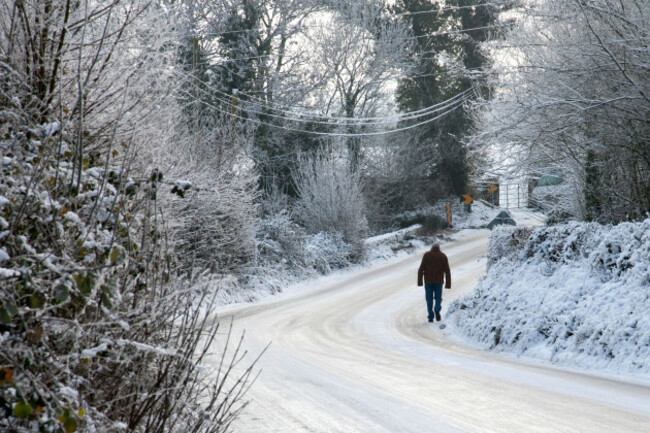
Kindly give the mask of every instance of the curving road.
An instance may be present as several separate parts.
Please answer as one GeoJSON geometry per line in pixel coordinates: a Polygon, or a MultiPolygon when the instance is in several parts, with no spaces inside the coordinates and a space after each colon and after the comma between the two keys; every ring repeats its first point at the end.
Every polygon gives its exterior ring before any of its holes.
{"type": "MultiPolygon", "coordinates": [[[[426,322],[423,290],[415,286],[420,254],[376,267],[325,279],[306,290],[258,304],[222,308],[218,313],[221,320],[234,317],[235,329],[246,330],[245,346],[253,353],[258,353],[271,341],[271,346],[258,363],[261,375],[246,396],[252,401],[232,428],[239,432],[606,432],[650,432],[650,387],[527,363],[470,349],[448,337],[439,324],[426,322]]],[[[484,268],[488,231],[470,231],[459,240],[443,245],[442,249],[450,258],[453,288],[443,292],[443,319],[449,301],[471,290],[484,268]]]]}

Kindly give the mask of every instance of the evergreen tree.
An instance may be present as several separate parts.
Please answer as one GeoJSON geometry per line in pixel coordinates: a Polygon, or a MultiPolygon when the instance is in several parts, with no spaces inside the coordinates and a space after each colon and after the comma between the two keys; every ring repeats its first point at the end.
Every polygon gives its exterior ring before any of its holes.
{"type": "Polygon", "coordinates": [[[219,54],[224,60],[218,64],[217,69],[223,93],[231,95],[234,89],[248,93],[254,90],[254,81],[256,77],[256,66],[262,56],[269,54],[270,46],[258,46],[261,12],[260,6],[253,0],[243,0],[238,4],[233,4],[226,19],[225,26],[218,39],[219,54]]]}
{"type": "MultiPolygon", "coordinates": [[[[405,78],[399,83],[397,99],[401,109],[405,111],[417,110],[437,104],[471,88],[486,98],[489,90],[483,71],[488,64],[488,59],[480,46],[488,37],[490,28],[494,26],[501,8],[488,0],[453,0],[442,2],[423,0],[398,0],[393,11],[402,15],[409,24],[417,43],[413,55],[418,66],[414,75],[405,78]]],[[[429,190],[422,192],[425,197],[435,199],[450,194],[459,195],[466,191],[468,173],[466,149],[461,138],[472,129],[472,120],[464,110],[457,109],[440,119],[422,126],[415,140],[427,142],[429,150],[422,172],[429,177],[429,190]]]]}

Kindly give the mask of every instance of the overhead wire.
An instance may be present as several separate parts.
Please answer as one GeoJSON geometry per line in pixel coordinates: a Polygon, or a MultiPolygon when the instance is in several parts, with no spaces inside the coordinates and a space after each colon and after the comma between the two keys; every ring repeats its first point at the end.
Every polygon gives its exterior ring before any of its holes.
{"type": "MultiPolygon", "coordinates": [[[[303,129],[287,127],[283,125],[279,125],[262,121],[254,118],[245,118],[235,113],[230,112],[201,99],[199,102],[235,119],[247,121],[274,128],[294,132],[298,132],[320,136],[339,137],[361,137],[387,135],[412,129],[438,120],[455,111],[463,105],[464,99],[457,103],[446,111],[434,117],[418,123],[409,125],[403,127],[380,131],[356,133],[311,131],[303,129]]],[[[343,127],[354,126],[354,125],[335,124],[334,126],[343,127]]],[[[181,92],[189,96],[193,96],[188,92],[181,90],[181,92]]]]}
{"type": "MultiPolygon", "coordinates": [[[[243,108],[246,112],[260,116],[291,122],[315,124],[338,127],[352,127],[375,126],[391,122],[400,122],[420,119],[441,112],[442,114],[415,124],[404,127],[380,132],[362,133],[338,133],[311,131],[303,131],[318,135],[343,136],[358,136],[388,134],[413,128],[436,120],[454,111],[468,99],[467,95],[471,89],[467,89],[451,98],[434,105],[406,113],[387,116],[367,117],[359,117],[355,118],[324,115],[319,113],[309,112],[302,106],[299,111],[292,107],[263,100],[252,95],[246,95],[250,102],[256,103],[268,111],[260,111],[250,107],[243,108]]],[[[503,6],[502,2],[495,3],[483,3],[471,5],[438,8],[434,10],[397,13],[393,16],[409,16],[481,7],[496,6],[503,6]]],[[[441,36],[495,28],[502,28],[504,25],[492,25],[466,29],[459,29],[402,38],[399,40],[417,40],[421,38],[441,36]]],[[[226,98],[234,97],[200,80],[200,85],[226,98]]],[[[259,28],[215,33],[206,33],[207,36],[219,36],[231,33],[250,32],[258,32],[259,28]]],[[[294,131],[299,130],[269,123],[252,118],[245,119],[273,127],[294,131]]],[[[237,61],[270,58],[276,57],[273,54],[232,59],[237,61]]],[[[231,104],[230,100],[217,97],[210,93],[211,98],[223,104],[231,104]]],[[[202,100],[200,102],[218,110],[224,112],[223,108],[221,108],[202,100]]],[[[227,114],[242,119],[241,116],[231,113],[227,114]]],[[[201,92],[208,94],[206,90],[199,88],[201,92]]],[[[197,77],[192,77],[195,81],[197,77]]],[[[185,92],[189,96],[194,96],[185,92]]]]}
{"type": "MultiPolygon", "coordinates": [[[[467,96],[472,89],[468,89],[446,100],[431,106],[401,114],[385,116],[358,117],[354,118],[339,116],[333,116],[310,112],[306,112],[303,108],[299,111],[293,110],[283,110],[270,107],[266,101],[258,100],[263,109],[274,110],[281,114],[275,114],[253,108],[247,107],[245,111],[255,114],[269,117],[281,120],[327,125],[332,125],[332,122],[343,122],[348,125],[359,126],[370,126],[379,125],[388,122],[414,120],[439,112],[454,104],[459,99],[465,100],[467,96]]],[[[184,78],[190,78],[198,82],[202,87],[195,87],[195,89],[200,91],[205,95],[215,99],[220,102],[230,104],[231,100],[221,98],[207,92],[206,88],[211,91],[227,98],[232,98],[233,96],[226,93],[215,87],[188,74],[176,72],[184,78]]],[[[341,123],[333,123],[337,126],[341,123]]]]}
{"type": "MultiPolygon", "coordinates": [[[[450,30],[425,34],[416,36],[410,36],[399,38],[393,38],[396,40],[408,41],[409,40],[417,40],[421,38],[443,36],[454,34],[460,34],[478,30],[495,29],[509,26],[506,24],[500,24],[494,25],[477,27],[466,29],[462,29],[450,30]]],[[[223,34],[218,32],[208,32],[201,35],[203,36],[219,36],[223,34]]],[[[254,56],[248,58],[252,59],[269,57],[272,55],[263,55],[259,56],[254,56]]],[[[327,28],[332,26],[318,26],[316,27],[327,28]]],[[[256,29],[252,29],[249,31],[259,31],[256,29]]]]}
{"type": "MultiPolygon", "coordinates": [[[[280,113],[271,116],[282,120],[301,121],[320,124],[329,124],[333,122],[353,122],[357,125],[361,126],[382,124],[388,121],[396,121],[415,120],[443,110],[450,104],[454,103],[456,99],[464,98],[472,89],[468,89],[442,102],[420,109],[398,114],[379,116],[363,116],[352,118],[344,116],[335,116],[302,110],[298,111],[294,109],[284,110],[271,107],[267,102],[260,99],[253,100],[253,104],[257,101],[264,108],[270,109],[280,113]],[[308,116],[314,119],[306,118],[308,116]]],[[[260,112],[253,109],[248,111],[258,114],[265,115],[270,115],[265,111],[260,112]]],[[[229,97],[233,96],[215,89],[219,94],[229,97]]]]}

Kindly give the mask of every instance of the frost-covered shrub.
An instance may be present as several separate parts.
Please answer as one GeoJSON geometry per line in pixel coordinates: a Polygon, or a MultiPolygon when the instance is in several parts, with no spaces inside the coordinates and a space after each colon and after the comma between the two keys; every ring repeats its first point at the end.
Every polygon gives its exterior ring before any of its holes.
{"type": "Polygon", "coordinates": [[[252,202],[252,196],[245,190],[229,190],[226,186],[225,191],[228,195],[228,200],[223,199],[223,194],[216,194],[212,191],[199,191],[182,200],[177,200],[175,216],[178,222],[173,232],[179,269],[190,274],[207,270],[214,272],[231,272],[246,265],[252,261],[255,253],[255,244],[253,226],[247,220],[254,220],[255,208],[252,202]]]}
{"type": "Polygon", "coordinates": [[[344,267],[350,263],[351,249],[350,245],[346,243],[340,233],[335,233],[322,232],[312,235],[308,235],[305,249],[307,257],[307,262],[311,264],[320,273],[325,274],[330,272],[334,269],[339,269],[344,267]]]}
{"type": "Polygon", "coordinates": [[[237,400],[205,387],[210,383],[223,384],[238,391],[247,381],[225,384],[222,378],[208,377],[199,365],[217,331],[216,324],[208,326],[195,293],[188,291],[184,281],[171,282],[168,253],[159,223],[153,216],[157,214],[155,190],[161,187],[162,175],[156,172],[144,182],[134,182],[117,168],[89,166],[81,172],[81,193],[68,193],[66,186],[72,174],[63,158],[56,170],[57,159],[51,158],[47,137],[35,142],[20,134],[12,142],[0,141],[3,153],[0,189],[0,365],[0,431],[80,431],[115,432],[127,429],[153,431],[213,431],[228,422],[238,409],[237,400]],[[207,415],[198,401],[199,394],[214,409],[207,415]],[[37,157],[47,162],[34,164],[37,157]]]}
{"type": "Polygon", "coordinates": [[[574,223],[533,229],[522,249],[519,237],[512,249],[510,244],[516,229],[503,229],[493,233],[490,246],[504,252],[501,259],[492,251],[493,259],[486,276],[480,281],[472,294],[450,305],[448,314],[453,324],[465,335],[494,350],[509,351],[560,363],[646,374],[650,371],[650,317],[646,314],[650,306],[650,218],[642,222],[605,226],[595,223],[574,223]]]}
{"type": "Polygon", "coordinates": [[[540,260],[552,265],[553,267],[588,257],[596,246],[599,239],[593,235],[602,230],[602,225],[595,223],[580,223],[574,222],[561,225],[537,229],[533,232],[531,237],[525,247],[524,253],[525,257],[536,260],[540,260]]]}
{"type": "MultiPolygon", "coordinates": [[[[162,335],[156,333],[142,334],[143,316],[149,317],[148,302],[167,273],[160,236],[153,220],[137,210],[149,208],[157,179],[141,183],[127,194],[127,185],[133,182],[116,167],[90,166],[84,168],[79,179],[79,190],[68,188],[73,177],[69,156],[56,157],[57,142],[69,138],[64,129],[55,138],[44,133],[36,141],[17,128],[11,140],[0,142],[3,149],[0,220],[2,226],[0,331],[3,336],[0,366],[5,372],[1,387],[0,409],[10,416],[0,423],[4,428],[45,429],[55,431],[62,426],[72,432],[79,426],[104,425],[107,432],[129,417],[121,406],[116,412],[106,403],[117,396],[133,395],[135,389],[153,386],[157,362],[154,357],[131,350],[140,344],[157,345],[162,335]],[[155,265],[159,272],[151,272],[155,265]]],[[[62,142],[61,149],[68,148],[67,142],[62,142]]]]}
{"type": "Polygon", "coordinates": [[[258,178],[252,162],[246,155],[246,151],[251,145],[250,138],[234,129],[230,118],[224,119],[219,112],[211,112],[209,125],[195,124],[192,129],[185,125],[179,126],[178,137],[167,144],[165,151],[160,157],[160,163],[168,167],[168,176],[183,180],[182,184],[191,185],[189,189],[181,190],[182,194],[163,194],[160,199],[165,203],[170,229],[170,239],[175,248],[179,269],[188,275],[195,275],[207,270],[214,273],[234,272],[253,263],[256,252],[255,228],[258,224],[257,192],[258,178]]]}
{"type": "Polygon", "coordinates": [[[523,251],[527,241],[533,229],[529,227],[513,227],[500,225],[494,228],[490,235],[487,262],[488,268],[500,260],[506,259],[513,261],[518,260],[523,251]]]}
{"type": "Polygon", "coordinates": [[[547,215],[545,223],[548,225],[553,225],[566,223],[571,220],[576,218],[572,214],[560,209],[552,209],[547,215]]]}
{"type": "Polygon", "coordinates": [[[285,210],[262,219],[261,223],[257,229],[256,235],[258,263],[262,266],[273,266],[279,264],[293,270],[302,268],[306,265],[305,248],[305,234],[304,229],[296,224],[285,210]]]}
{"type": "Polygon", "coordinates": [[[109,3],[86,2],[86,8],[67,2],[29,2],[20,14],[8,12],[18,3],[0,3],[0,26],[15,30],[0,33],[0,218],[0,431],[22,432],[217,431],[239,410],[235,398],[244,382],[220,395],[224,377],[207,379],[198,366],[217,330],[194,302],[198,295],[185,289],[187,283],[174,278],[160,198],[161,188],[171,189],[149,158],[168,138],[167,121],[174,116],[175,98],[170,93],[170,65],[174,55],[174,43],[157,31],[172,33],[162,10],[143,0],[109,3]],[[213,405],[209,414],[203,408],[213,405]]]}
{"type": "Polygon", "coordinates": [[[348,161],[331,154],[322,153],[313,157],[307,156],[301,157],[298,171],[293,174],[298,189],[299,197],[293,209],[292,217],[305,227],[308,233],[315,234],[322,232],[340,233],[345,243],[350,246],[350,257],[354,260],[361,260],[364,252],[364,245],[363,241],[367,233],[367,221],[365,215],[364,201],[359,173],[352,170],[348,161]]]}

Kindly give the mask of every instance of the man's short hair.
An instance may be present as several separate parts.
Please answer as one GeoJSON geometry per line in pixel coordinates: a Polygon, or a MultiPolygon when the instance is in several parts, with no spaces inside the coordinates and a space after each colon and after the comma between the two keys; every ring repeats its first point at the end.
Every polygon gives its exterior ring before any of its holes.
{"type": "Polygon", "coordinates": [[[436,242],[432,245],[431,250],[440,250],[440,244],[436,242]]]}

